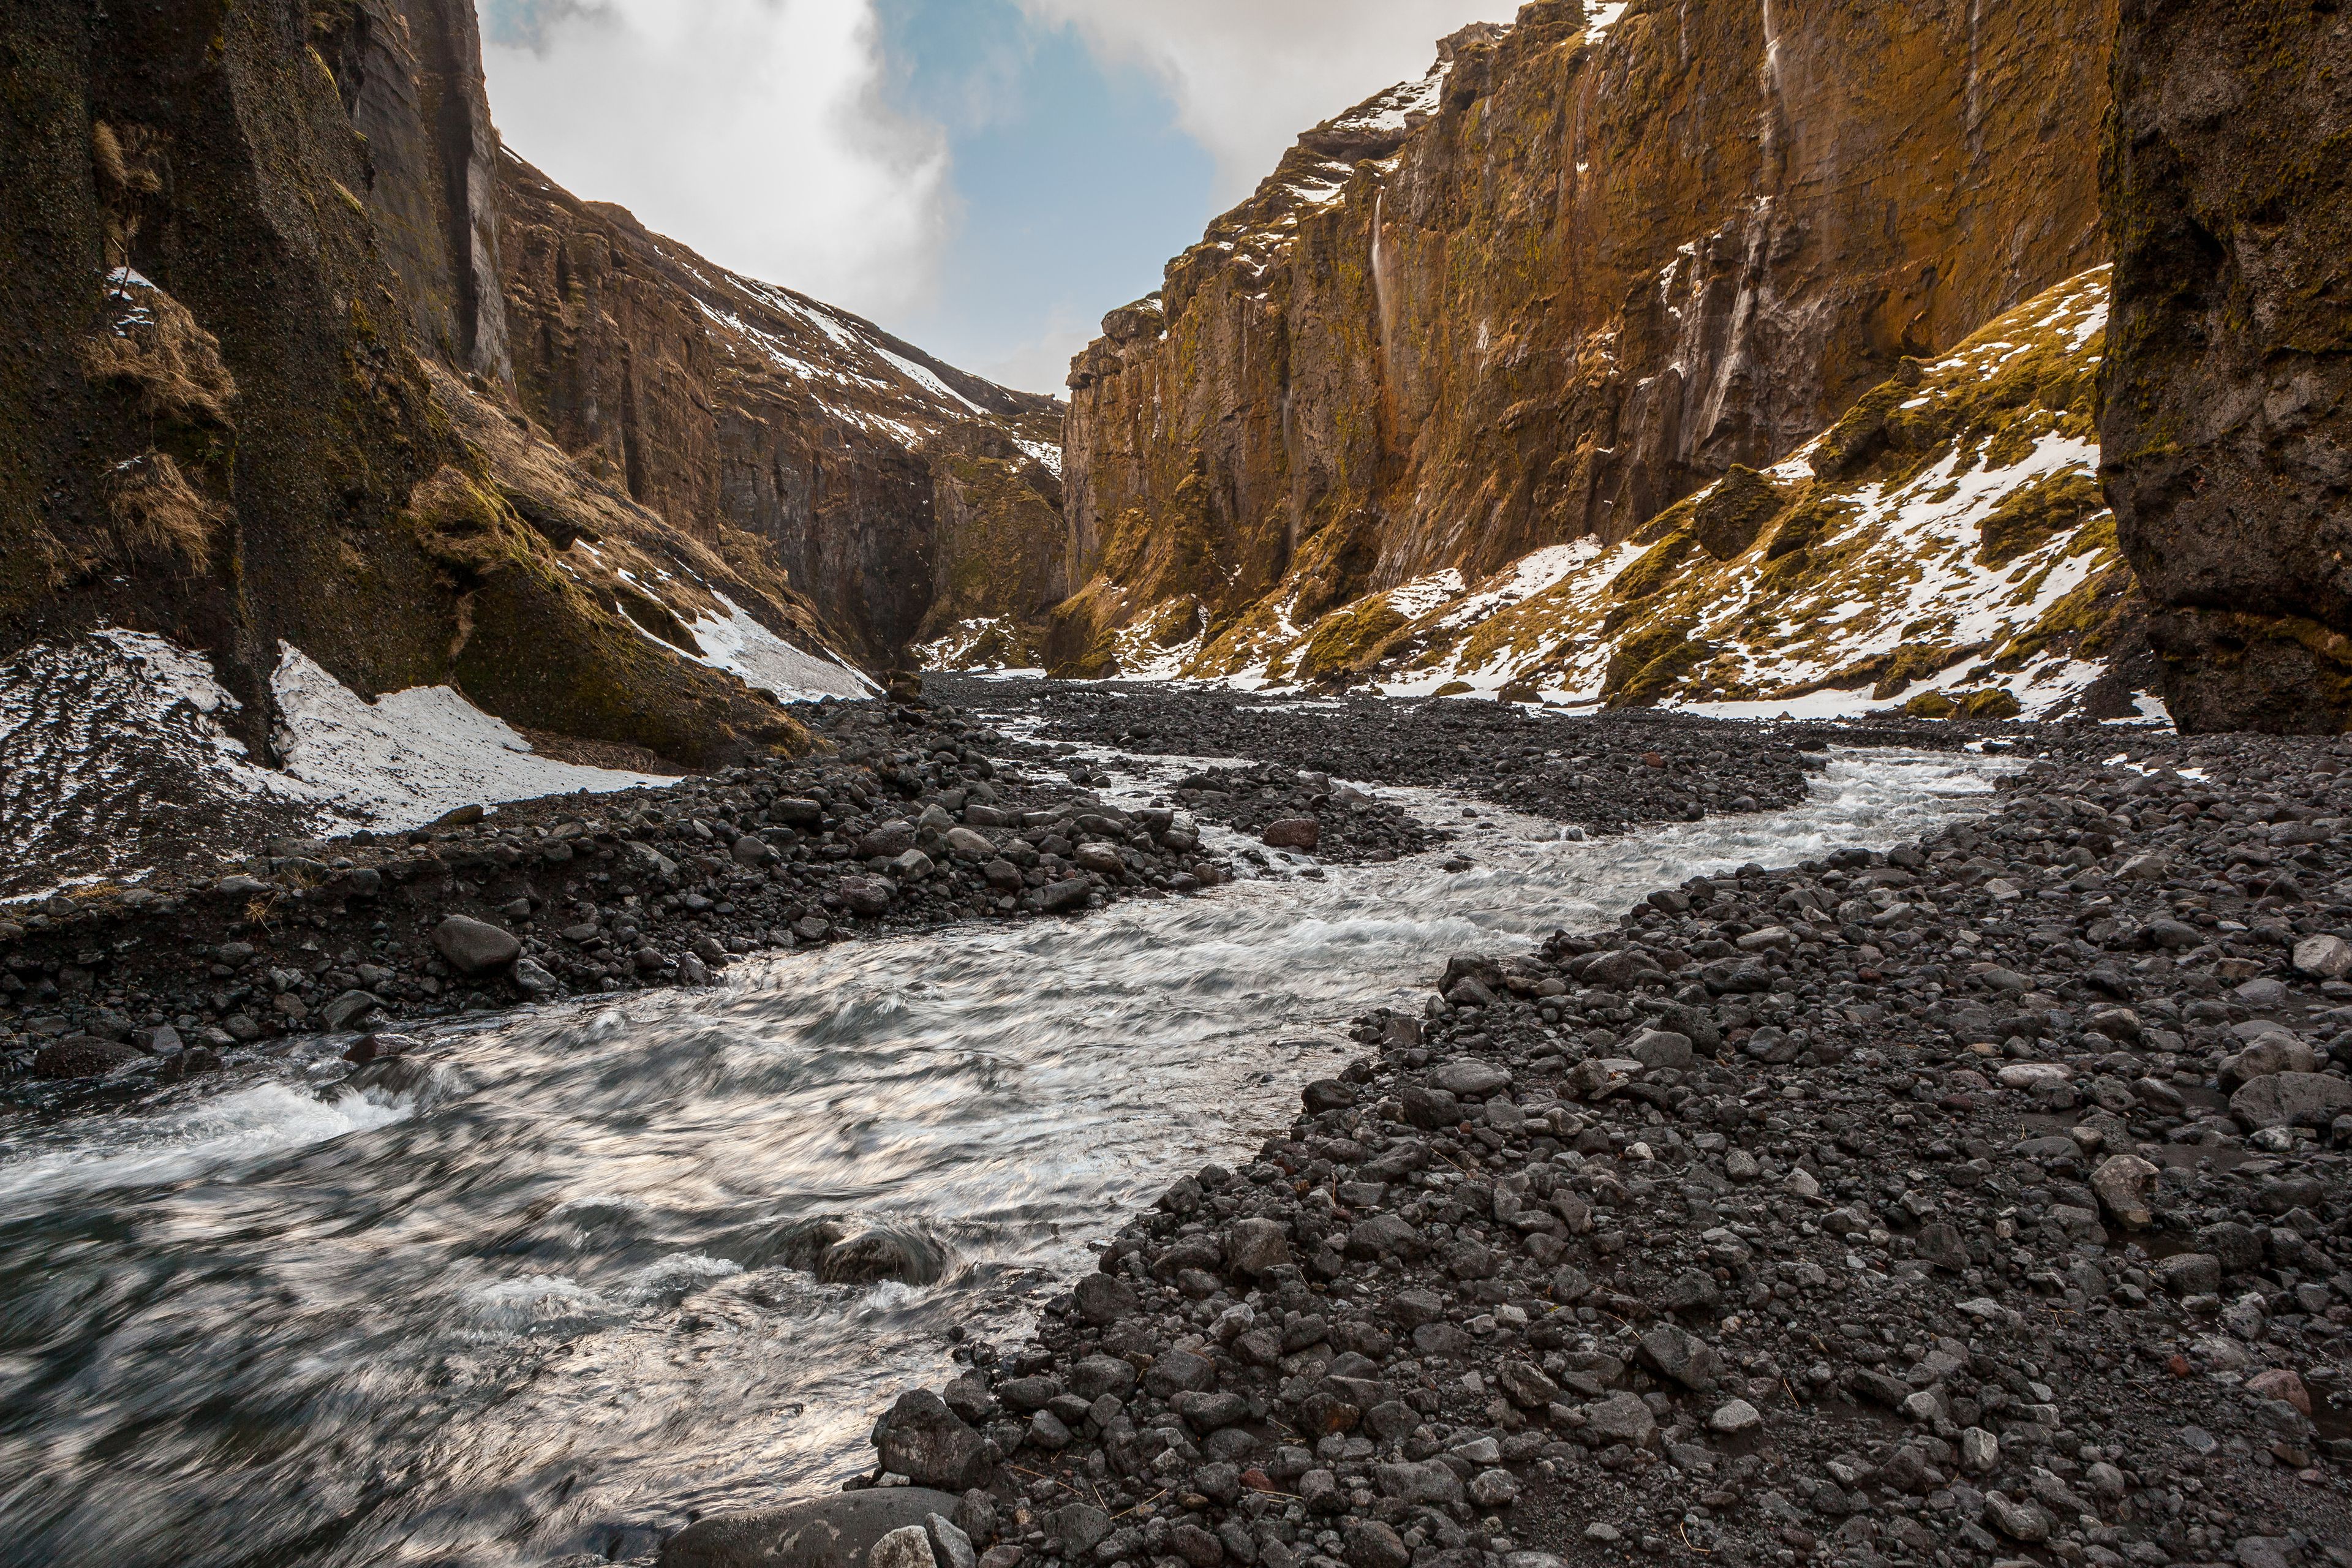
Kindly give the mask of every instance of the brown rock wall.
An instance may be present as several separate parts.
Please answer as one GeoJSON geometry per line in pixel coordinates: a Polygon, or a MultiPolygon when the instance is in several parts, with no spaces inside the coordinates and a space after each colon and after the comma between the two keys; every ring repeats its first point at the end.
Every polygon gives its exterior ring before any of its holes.
{"type": "Polygon", "coordinates": [[[2106,148],[2105,184],[2116,265],[2102,419],[2105,482],[2123,546],[2150,600],[2168,703],[2183,728],[2342,731],[2352,719],[2352,16],[2332,4],[2273,5],[2255,0],[2126,0],[2114,65],[2116,110],[2106,148]]]}
{"type": "Polygon", "coordinates": [[[1221,630],[1279,587],[1296,619],[1444,565],[1479,575],[1535,547],[1593,533],[1612,542],[1735,463],[1758,468],[1786,455],[1909,356],[1945,350],[1990,317],[2101,259],[2095,167],[2113,0],[1996,8],[1953,0],[1855,6],[1827,0],[1639,0],[1602,36],[1591,33],[1577,0],[1538,0],[1508,29],[1477,26],[1447,41],[1444,86],[1411,115],[1378,114],[1382,100],[1307,134],[1260,191],[1170,266],[1161,295],[1106,319],[1104,336],[1073,363],[1068,475],[1072,580],[1086,584],[1056,644],[1069,653],[1170,599],[1197,595],[1221,630]]]}
{"type": "MultiPolygon", "coordinates": [[[[471,0],[6,2],[0,8],[7,95],[0,124],[0,226],[12,263],[0,270],[0,653],[106,623],[157,632],[212,655],[257,757],[269,754],[270,677],[289,645],[363,695],[445,681],[518,726],[705,765],[802,735],[770,699],[711,665],[692,627],[742,613],[791,643],[884,666],[917,631],[945,584],[1019,586],[1025,616],[1059,592],[1059,484],[1039,459],[1059,437],[1060,405],[971,378],[857,319],[716,268],[611,207],[577,201],[503,153],[491,128],[471,0]],[[992,463],[986,485],[963,482],[953,462],[992,463]]],[[[849,688],[848,676],[819,669],[803,679],[849,688]]]]}
{"type": "Polygon", "coordinates": [[[433,566],[394,523],[411,489],[446,458],[391,275],[378,264],[365,205],[366,164],[330,77],[310,56],[305,21],[289,8],[170,2],[136,7],[21,3],[0,12],[13,110],[0,125],[0,225],[13,258],[0,280],[0,630],[10,647],[103,620],[158,631],[215,652],[224,679],[256,715],[281,639],[296,643],[362,690],[404,687],[429,675],[447,640],[429,609],[433,566]],[[109,477],[152,455],[166,458],[211,514],[208,547],[167,557],[138,549],[110,529],[109,477]],[[181,382],[216,390],[192,399],[181,382]]]}
{"type": "Polygon", "coordinates": [[[501,384],[512,384],[498,253],[497,172],[499,142],[492,126],[481,62],[478,23],[469,0],[331,0],[310,9],[310,33],[363,145],[366,196],[383,259],[397,276],[422,344],[444,362],[501,384]]]}
{"type": "MultiPolygon", "coordinates": [[[[501,184],[505,288],[522,404],[583,466],[731,559],[761,554],[780,568],[845,647],[874,668],[889,666],[921,631],[942,585],[960,572],[955,544],[941,542],[940,484],[954,482],[942,468],[982,445],[1022,458],[1016,438],[1044,449],[1059,440],[1062,410],[1056,401],[1003,389],[945,365],[867,322],[786,290],[739,278],[644,228],[621,208],[575,198],[509,153],[501,184]]],[[[1032,460],[990,493],[1025,553],[1053,552],[1060,536],[1058,481],[1032,460]]]]}

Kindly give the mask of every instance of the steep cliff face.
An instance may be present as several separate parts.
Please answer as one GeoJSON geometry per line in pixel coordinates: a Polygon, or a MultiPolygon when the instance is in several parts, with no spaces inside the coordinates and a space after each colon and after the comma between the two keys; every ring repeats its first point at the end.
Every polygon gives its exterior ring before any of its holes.
{"type": "MultiPolygon", "coordinates": [[[[2139,599],[2095,483],[2095,393],[2107,309],[2106,268],[2094,269],[1998,318],[1943,357],[1911,361],[1787,460],[1759,471],[1738,466],[1612,546],[1590,538],[1533,551],[1481,581],[1445,567],[1306,619],[1261,607],[1206,649],[1198,641],[1158,655],[1159,667],[1247,683],[1365,681],[1399,695],[1486,693],[1571,706],[1675,704],[1748,716],[1902,709],[1918,715],[2128,716],[2152,679],[2139,599]]],[[[1155,667],[1145,639],[1129,637],[1119,651],[1134,668],[1155,667]]]]}
{"type": "MultiPolygon", "coordinates": [[[[886,666],[929,625],[935,602],[959,601],[971,577],[1022,579],[1012,560],[1054,563],[1058,555],[1060,404],[971,377],[858,318],[784,289],[737,276],[645,229],[622,209],[573,197],[509,153],[499,183],[507,308],[522,404],[582,466],[733,560],[766,559],[787,574],[842,642],[870,666],[886,666]]],[[[1029,619],[1065,591],[1057,581],[1035,581],[1022,596],[989,606],[1029,619]]]]}
{"type": "Polygon", "coordinates": [[[399,280],[421,342],[442,362],[504,384],[512,383],[498,252],[497,181],[499,142],[491,123],[482,68],[478,23],[469,0],[329,0],[310,6],[310,30],[353,126],[365,142],[369,166],[368,198],[380,255],[399,280]]]}
{"type": "Polygon", "coordinates": [[[2115,105],[2104,176],[2116,258],[2116,316],[2104,393],[2105,479],[2124,547],[2147,590],[2168,700],[2184,728],[2337,731],[2352,725],[2352,16],[2327,0],[2282,5],[2250,0],[2125,0],[2114,65],[2115,105]]]}
{"type": "Polygon", "coordinates": [[[701,766],[803,738],[776,699],[871,689],[842,659],[887,665],[985,552],[1047,563],[1020,581],[1024,616],[1059,594],[1057,405],[968,378],[854,318],[713,268],[614,210],[575,201],[503,153],[489,122],[471,0],[154,0],[136,5],[12,1],[1,10],[0,221],[13,260],[0,274],[0,657],[114,626],[205,653],[235,702],[221,710],[257,758],[274,754],[278,689],[292,671],[318,670],[364,697],[441,684],[560,750],[587,742],[701,766]]]}
{"type": "Polygon", "coordinates": [[[2104,109],[2110,0],[1998,8],[1956,0],[1860,6],[1822,0],[1635,0],[1628,5],[1538,0],[1510,27],[1475,26],[1448,40],[1433,72],[1308,132],[1258,192],[1169,268],[1162,292],[1106,318],[1105,335],[1074,363],[1067,448],[1072,599],[1058,612],[1052,653],[1064,669],[1101,674],[1144,651],[1197,645],[1207,661],[1255,616],[1303,625],[1335,605],[1447,568],[1475,580],[1536,549],[1589,537],[1608,547],[1731,467],[1777,463],[1909,357],[1940,353],[1994,315],[2102,259],[2093,148],[2104,109]]]}
{"type": "Polygon", "coordinates": [[[432,563],[391,527],[410,489],[438,465],[428,389],[407,351],[399,308],[372,252],[363,153],[307,41],[305,20],[283,10],[188,4],[101,14],[98,5],[15,5],[6,16],[10,89],[5,226],[21,259],[0,285],[0,441],[5,441],[5,575],[0,608],[13,645],[43,629],[103,620],[144,624],[223,652],[232,686],[257,693],[281,637],[317,647],[353,679],[377,688],[410,684],[431,658],[403,605],[429,595],[432,563]],[[361,552],[389,590],[378,604],[337,603],[345,545],[361,552]]]}

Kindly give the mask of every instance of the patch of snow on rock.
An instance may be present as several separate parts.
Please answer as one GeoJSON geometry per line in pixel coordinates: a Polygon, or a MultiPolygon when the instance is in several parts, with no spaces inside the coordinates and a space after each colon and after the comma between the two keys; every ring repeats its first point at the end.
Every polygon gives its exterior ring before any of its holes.
{"type": "Polygon", "coordinates": [[[280,660],[270,683],[281,714],[278,742],[288,775],[339,816],[373,827],[395,829],[422,826],[461,805],[576,792],[608,793],[671,782],[655,775],[582,766],[539,755],[520,734],[447,686],[412,688],[368,702],[299,650],[281,642],[280,660]]]}
{"type": "Polygon", "coordinates": [[[706,615],[689,627],[703,653],[699,662],[735,674],[747,684],[791,701],[831,697],[863,698],[877,689],[867,677],[834,660],[806,652],[778,637],[724,595],[713,593],[728,616],[706,615]]]}

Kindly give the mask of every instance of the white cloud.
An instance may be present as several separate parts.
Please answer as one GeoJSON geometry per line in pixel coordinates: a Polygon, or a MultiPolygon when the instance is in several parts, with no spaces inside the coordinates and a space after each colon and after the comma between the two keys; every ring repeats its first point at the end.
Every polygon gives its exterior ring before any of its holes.
{"type": "Polygon", "coordinates": [[[1060,304],[1048,310],[1043,320],[1027,323],[1037,330],[1031,336],[976,357],[966,368],[1002,385],[1065,397],[1071,360],[1099,334],[1095,318],[1060,304]]]}
{"type": "Polygon", "coordinates": [[[725,265],[885,320],[919,307],[930,294],[955,216],[945,134],[939,126],[897,113],[883,99],[885,63],[871,0],[487,0],[485,53],[494,118],[513,147],[577,195],[625,205],[643,222],[725,265]]]}
{"type": "Polygon", "coordinates": [[[1510,21],[1519,0],[1018,0],[1033,18],[1076,26],[1100,59],[1146,69],[1165,83],[1177,107],[1180,126],[1216,159],[1219,205],[1229,205],[1252,191],[1301,131],[1401,80],[1420,78],[1434,60],[1433,41],[1473,21],[1510,21]]]}

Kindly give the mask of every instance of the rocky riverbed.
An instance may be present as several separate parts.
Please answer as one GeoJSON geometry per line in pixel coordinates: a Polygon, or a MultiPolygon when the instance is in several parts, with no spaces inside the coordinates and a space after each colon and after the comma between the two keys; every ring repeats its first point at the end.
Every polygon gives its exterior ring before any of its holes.
{"type": "MultiPolygon", "coordinates": [[[[2005,781],[1997,811],[1886,852],[1849,851],[1660,889],[1613,928],[1559,933],[1532,952],[1460,954],[1420,1008],[1359,1016],[1360,1059],[1309,1086],[1287,1134],[1174,1183],[1021,1343],[961,1345],[954,1382],[902,1396],[877,1423],[874,1484],[940,1489],[898,1505],[923,1563],[1282,1568],[1545,1568],[1560,1562],[2232,1563],[2280,1568],[2352,1563],[2352,749],[2339,742],[2169,738],[2084,728],[2020,740],[2051,755],[2005,781]]],[[[768,1526],[740,1518],[688,1530],[663,1554],[673,1566],[743,1561],[768,1526]]]]}
{"type": "MultiPolygon", "coordinates": [[[[1181,1177],[1133,1221],[1042,1210],[1113,1239],[1017,1338],[997,1294],[952,1329],[920,1312],[882,1360],[906,1367],[951,1343],[959,1376],[882,1409],[864,1479],[791,1517],[716,1510],[681,1533],[534,1501],[512,1528],[614,1559],[871,1568],[1533,1568],[1624,1562],[2310,1567],[2346,1562],[2352,1436],[2352,746],[2000,725],[1926,737],[2009,753],[1991,811],[1871,850],[1814,835],[1795,866],[1728,865],[1652,891],[1616,924],[1573,921],[1528,946],[1460,948],[1413,1001],[1372,984],[1297,1112],[1247,1104],[1249,1071],[1217,1090],[1231,1125],[1288,1128],[1181,1177]]],[[[193,1066],[300,1068],[370,1144],[386,1213],[320,1152],[256,1173],[241,1208],[268,1254],[298,1260],[409,1213],[456,1170],[437,1125],[462,1119],[495,1161],[465,1181],[548,1277],[506,1278],[451,1210],[446,1257],[394,1247],[414,1291],[448,1277],[471,1337],[510,1316],[550,1353],[601,1342],[617,1384],[708,1361],[713,1397],[782,1304],[817,1312],[831,1355],[860,1343],[858,1290],[772,1245],[776,1228],[840,1248],[882,1236],[957,1269],[950,1233],[827,1210],[827,1138],[878,1152],[858,1106],[838,1132],[766,1126],[735,1089],[774,1079],[806,1121],[836,1096],[797,1067],[906,1005],[890,992],[813,1005],[797,1053],[758,1049],[712,1080],[691,1018],[628,1066],[625,1018],[551,1022],[473,1063],[455,1014],[706,978],[745,952],[996,924],[1190,892],[1228,875],[1410,874],[1499,896],[1527,850],[1626,830],[1578,780],[1615,776],[1653,820],[1820,789],[1828,749],[1913,734],[1636,716],[1599,721],[1445,703],[1362,716],[1348,704],[1255,711],[1223,694],[1149,693],[1170,724],[1198,702],[1198,741],[1075,710],[1056,687],[971,684],[930,701],[827,709],[823,759],[714,775],[628,796],[533,802],[393,840],[270,847],[238,886],[165,883],[47,905],[4,934],[17,1061],[73,1081],[12,1088],[38,1105],[146,1095],[193,1066]],[[656,1137],[666,1167],[699,1171],[711,1151],[688,1102],[719,1082],[739,1144],[809,1192],[782,1208],[748,1167],[614,1256],[604,1282],[586,1215],[639,1213],[604,1192],[656,1137]],[[587,1160],[566,1180],[528,1129],[554,1114],[587,1160]],[[1486,817],[1530,806],[1557,825],[1503,851],[1486,817]],[[1455,734],[1498,738],[1489,764],[1462,762],[1455,734]],[[1576,766],[1531,784],[1529,755],[1576,766]]],[[[554,1361],[451,1354],[422,1322],[395,1339],[489,1401],[466,1426],[575,1409],[554,1361]]],[[[167,1235],[210,1235],[202,1207],[116,1235],[24,1233],[34,1281],[152,1266],[167,1235]]],[[[295,1292],[235,1310],[254,1354],[348,1334],[295,1292]]],[[[163,1399],[163,1453],[205,1441],[205,1363],[174,1356],[163,1399]]],[[[1123,1035],[1154,1026],[1110,944],[1086,974],[1123,1035]]],[[[473,1459],[385,1494],[475,1521],[473,1459]]],[[[1202,1066],[1231,1057],[1211,994],[1176,987],[1202,1066]]],[[[305,1352],[306,1422],[348,1402],[329,1356],[305,1352]]],[[[73,1180],[78,1157],[30,1145],[29,1192],[73,1180]]],[[[440,1398],[416,1406],[416,1455],[447,1451],[440,1398]]],[[[1270,934],[1213,922],[1198,937],[1235,956],[1270,934]]],[[[131,1510],[118,1532],[158,1550],[184,1539],[131,1510]]],[[[1355,939],[1336,924],[1297,952],[1328,964],[1355,939]]],[[[78,1516],[60,1492],[39,1503],[48,1542],[78,1516]]],[[[1028,1212],[1010,1168],[989,1226],[1028,1212]]],[[[345,1505],[303,1481],[304,1509],[331,1521],[345,1505]]]]}
{"type": "Polygon", "coordinates": [[[1633,826],[1789,806],[1805,797],[1807,778],[1829,746],[1898,746],[1919,750],[1952,749],[1997,731],[1892,717],[1855,722],[1768,723],[1729,721],[1668,712],[1599,711],[1573,715],[1486,700],[1402,700],[1361,694],[1314,699],[1265,696],[1212,688],[1024,680],[934,674],[929,688],[980,713],[1021,721],[1038,739],[1065,745],[1083,744],[1130,754],[1239,758],[1344,779],[1445,789],[1599,833],[1623,832],[1633,826]]]}
{"type": "MultiPolygon", "coordinates": [[[[81,888],[0,910],[0,1062],[20,1074],[133,1092],[153,1078],[215,1068],[225,1054],[321,1032],[383,1032],[369,1053],[405,1049],[400,1026],[524,1003],[709,982],[741,956],[976,920],[1024,920],[1093,910],[1128,897],[1171,897],[1225,879],[1227,867],[1202,850],[1192,817],[1169,807],[1118,808],[1064,777],[1036,778],[994,762],[1004,738],[950,706],[919,703],[827,703],[810,709],[824,747],[814,761],[757,764],[618,795],[563,796],[467,810],[415,833],[257,844],[243,873],[191,879],[172,874],[81,888]]],[[[1294,789],[1297,818],[1348,805],[1294,789]]]]}

